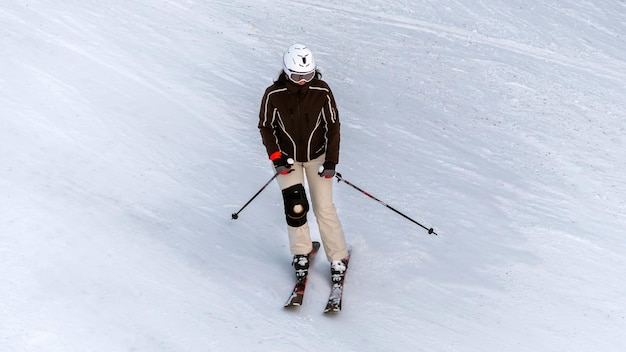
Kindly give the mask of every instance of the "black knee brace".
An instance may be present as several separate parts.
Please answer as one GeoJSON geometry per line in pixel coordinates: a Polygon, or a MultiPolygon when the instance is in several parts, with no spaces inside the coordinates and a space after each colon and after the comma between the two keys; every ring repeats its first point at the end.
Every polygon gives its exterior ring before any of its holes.
{"type": "Polygon", "coordinates": [[[286,221],[289,226],[295,227],[299,227],[305,224],[307,221],[306,215],[309,209],[309,205],[304,187],[301,183],[283,189],[282,191],[284,202],[286,221]]]}

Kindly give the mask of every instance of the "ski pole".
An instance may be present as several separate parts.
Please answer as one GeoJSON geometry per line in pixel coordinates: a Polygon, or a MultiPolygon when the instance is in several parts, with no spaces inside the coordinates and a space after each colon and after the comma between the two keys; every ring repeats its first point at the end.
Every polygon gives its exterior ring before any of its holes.
{"type": "MultiPolygon", "coordinates": [[[[247,206],[275,179],[280,173],[285,171],[277,171],[259,190],[254,196],[243,205],[241,209],[235,213],[232,214],[232,219],[234,220],[238,219],[238,214],[247,206]]],[[[288,158],[286,163],[290,166],[294,164],[294,160],[292,158],[288,158]]],[[[293,169],[292,169],[287,172],[289,173],[293,171],[293,169]]]]}
{"type": "Polygon", "coordinates": [[[280,172],[281,171],[277,172],[261,187],[254,196],[245,203],[237,212],[232,214],[232,219],[234,220],[238,219],[238,214],[247,206],[274,180],[280,173],[280,172]]]}
{"type": "Polygon", "coordinates": [[[374,196],[346,180],[342,176],[340,173],[336,173],[335,176],[338,180],[338,182],[341,181],[354,188],[362,193],[378,202],[391,210],[428,231],[428,234],[432,234],[437,235],[432,228],[428,228],[406,215],[389,205],[375,197],[374,196]]]}

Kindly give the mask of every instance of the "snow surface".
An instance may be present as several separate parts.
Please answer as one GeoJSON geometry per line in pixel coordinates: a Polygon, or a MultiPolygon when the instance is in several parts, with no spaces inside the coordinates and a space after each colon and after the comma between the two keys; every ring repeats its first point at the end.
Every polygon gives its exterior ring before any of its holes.
{"type": "Polygon", "coordinates": [[[352,0],[316,2],[217,0],[3,1],[0,10],[0,318],[0,351],[481,351],[620,351],[626,349],[625,241],[626,2],[613,0],[532,2],[515,0],[398,1],[352,0]],[[335,200],[354,255],[347,279],[343,312],[330,318],[322,313],[330,288],[328,264],[322,259],[315,262],[303,306],[293,312],[282,309],[293,283],[280,191],[274,182],[233,221],[230,217],[271,177],[272,171],[256,128],[258,108],[264,88],[278,75],[282,50],[294,42],[308,43],[337,98],[342,120],[342,154],[338,170],[351,182],[439,233],[435,237],[343,183],[335,185],[335,200]]]}

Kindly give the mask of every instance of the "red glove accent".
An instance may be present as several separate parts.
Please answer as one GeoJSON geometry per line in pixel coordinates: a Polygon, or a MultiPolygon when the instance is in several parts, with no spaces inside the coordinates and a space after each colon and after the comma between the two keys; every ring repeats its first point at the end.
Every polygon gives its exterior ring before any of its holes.
{"type": "Polygon", "coordinates": [[[276,151],[270,155],[270,160],[272,160],[274,164],[275,168],[277,172],[284,175],[294,171],[291,167],[294,162],[292,158],[290,158],[286,155],[279,151],[276,151]]]}
{"type": "Polygon", "coordinates": [[[321,177],[328,178],[332,178],[334,177],[336,173],[335,169],[336,165],[334,162],[326,161],[319,169],[317,174],[321,177]]]}
{"type": "Polygon", "coordinates": [[[273,153],[269,156],[269,158],[272,162],[273,161],[282,157],[282,153],[281,151],[277,151],[273,153]]]}

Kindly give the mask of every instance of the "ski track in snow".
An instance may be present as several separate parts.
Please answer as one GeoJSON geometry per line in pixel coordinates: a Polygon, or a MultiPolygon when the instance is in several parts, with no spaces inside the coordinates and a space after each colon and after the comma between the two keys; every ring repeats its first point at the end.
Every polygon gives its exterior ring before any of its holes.
{"type": "MultiPolygon", "coordinates": [[[[602,66],[587,58],[578,59],[567,56],[555,51],[512,40],[500,38],[453,26],[443,25],[402,16],[359,10],[354,7],[326,5],[299,5],[303,7],[313,6],[328,12],[340,12],[348,14],[352,17],[361,21],[366,21],[374,25],[381,25],[402,28],[433,35],[449,41],[453,40],[470,45],[483,45],[525,56],[537,60],[562,66],[567,69],[571,69],[591,75],[595,75],[622,84],[626,75],[626,61],[621,58],[614,58],[610,57],[602,58],[602,66]]],[[[619,40],[620,34],[603,27],[597,27],[603,32],[619,40]]]]}

